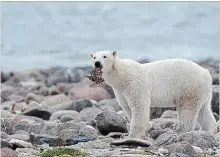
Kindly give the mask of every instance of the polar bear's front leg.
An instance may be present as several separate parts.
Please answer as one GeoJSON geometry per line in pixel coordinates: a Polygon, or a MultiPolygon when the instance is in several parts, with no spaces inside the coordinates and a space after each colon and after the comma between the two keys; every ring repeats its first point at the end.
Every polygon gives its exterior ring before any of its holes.
{"type": "Polygon", "coordinates": [[[127,116],[129,123],[131,120],[131,111],[130,107],[129,107],[127,102],[124,96],[117,90],[113,88],[114,93],[118,102],[119,106],[121,106],[123,110],[125,112],[126,118],[127,116]]]}
{"type": "Polygon", "coordinates": [[[150,102],[151,98],[150,96],[150,92],[141,90],[139,91],[137,91],[131,92],[126,100],[127,100],[130,107],[131,107],[131,111],[132,115],[130,128],[129,137],[134,138],[141,139],[145,138],[145,131],[149,129],[150,125],[149,126],[150,108],[150,102]]]}

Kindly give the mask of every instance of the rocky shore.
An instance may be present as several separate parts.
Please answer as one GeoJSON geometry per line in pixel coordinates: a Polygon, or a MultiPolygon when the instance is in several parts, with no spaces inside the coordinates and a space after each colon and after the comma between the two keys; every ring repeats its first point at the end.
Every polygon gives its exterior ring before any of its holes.
{"type": "MultiPolygon", "coordinates": [[[[127,141],[122,145],[118,145],[114,142],[129,131],[129,125],[121,108],[118,104],[111,88],[105,84],[96,84],[85,77],[92,68],[90,67],[81,67],[69,68],[59,67],[44,69],[34,69],[12,72],[1,72],[1,153],[2,157],[69,157],[77,156],[108,157],[148,157],[159,156],[182,157],[190,157],[211,156],[220,157],[220,135],[219,131],[220,127],[219,114],[219,61],[210,59],[203,61],[196,62],[205,68],[209,69],[213,79],[213,90],[212,109],[218,124],[218,134],[211,135],[207,132],[200,130],[200,126],[197,123],[196,131],[185,133],[176,133],[174,129],[177,123],[177,113],[174,108],[151,108],[151,121],[152,127],[147,133],[149,143],[140,141],[134,142],[127,141]]],[[[148,60],[143,60],[139,62],[148,62],[148,60]]]]}

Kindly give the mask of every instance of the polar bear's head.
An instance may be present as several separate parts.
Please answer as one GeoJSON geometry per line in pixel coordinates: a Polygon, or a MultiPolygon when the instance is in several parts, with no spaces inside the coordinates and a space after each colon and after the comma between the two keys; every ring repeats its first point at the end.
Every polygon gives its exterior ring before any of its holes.
{"type": "Polygon", "coordinates": [[[99,51],[95,53],[91,53],[89,54],[92,59],[93,65],[94,68],[98,68],[102,70],[102,72],[108,72],[112,70],[115,60],[117,56],[117,52],[115,51],[99,51]]]}

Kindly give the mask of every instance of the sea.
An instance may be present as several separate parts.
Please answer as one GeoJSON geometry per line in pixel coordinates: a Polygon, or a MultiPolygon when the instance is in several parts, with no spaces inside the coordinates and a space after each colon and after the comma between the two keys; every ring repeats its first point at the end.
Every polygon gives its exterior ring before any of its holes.
{"type": "Polygon", "coordinates": [[[220,2],[155,2],[151,1],[145,2],[72,2],[30,2],[1,2],[1,69],[4,71],[11,71],[35,68],[45,68],[61,66],[66,67],[84,66],[91,65],[91,61],[88,55],[89,53],[104,50],[116,50],[121,58],[133,59],[138,61],[142,59],[157,60],[172,58],[184,58],[194,60],[200,60],[209,58],[220,59],[220,2]]]}

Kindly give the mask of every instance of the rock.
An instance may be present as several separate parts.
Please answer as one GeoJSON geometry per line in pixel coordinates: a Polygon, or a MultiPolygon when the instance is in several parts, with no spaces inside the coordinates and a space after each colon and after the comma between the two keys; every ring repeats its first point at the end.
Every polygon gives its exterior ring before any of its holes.
{"type": "Polygon", "coordinates": [[[74,119],[75,118],[70,115],[64,115],[60,118],[60,122],[65,122],[69,121],[74,120],[74,119]]]}
{"type": "Polygon", "coordinates": [[[166,110],[171,110],[175,111],[177,109],[174,107],[151,107],[150,112],[150,119],[160,118],[162,115],[166,110]]]}
{"type": "Polygon", "coordinates": [[[66,144],[64,144],[68,146],[77,144],[81,142],[86,142],[91,141],[96,139],[94,138],[89,136],[83,135],[80,135],[73,137],[69,139],[67,139],[66,144]]]}
{"type": "Polygon", "coordinates": [[[111,132],[120,132],[127,133],[128,131],[126,125],[126,120],[122,117],[117,114],[117,113],[109,111],[103,111],[103,112],[98,114],[95,118],[96,126],[100,133],[104,135],[106,135],[111,132]]]}
{"type": "Polygon", "coordinates": [[[48,146],[54,146],[54,147],[58,146],[62,146],[63,144],[63,140],[58,136],[51,135],[45,134],[32,134],[31,136],[31,140],[33,143],[34,144],[41,145],[46,143],[50,145],[48,146]]]}
{"type": "Polygon", "coordinates": [[[55,131],[54,128],[55,128],[57,123],[56,122],[46,121],[47,122],[43,122],[41,125],[42,130],[41,128],[40,131],[41,129],[40,134],[42,134],[55,135],[55,131]]]}
{"type": "Polygon", "coordinates": [[[13,127],[13,133],[15,133],[20,130],[27,131],[28,132],[30,130],[31,126],[30,124],[18,123],[17,125],[16,123],[13,127]]]}
{"type": "Polygon", "coordinates": [[[0,132],[1,134],[1,139],[6,139],[8,136],[8,134],[2,131],[0,132]]]}
{"type": "Polygon", "coordinates": [[[66,101],[60,104],[59,104],[49,107],[51,111],[52,110],[54,112],[62,110],[73,110],[73,109],[75,105],[75,101],[71,100],[70,101],[66,101]]]}
{"type": "Polygon", "coordinates": [[[86,108],[81,111],[80,112],[80,116],[82,121],[86,121],[87,122],[94,118],[95,118],[96,115],[102,112],[103,111],[99,109],[94,107],[88,107],[86,108]]]}
{"type": "Polygon", "coordinates": [[[192,146],[196,153],[197,154],[199,154],[201,156],[203,152],[201,148],[196,146],[192,146]]]}
{"type": "Polygon", "coordinates": [[[26,99],[27,100],[25,100],[28,105],[31,101],[37,101],[35,102],[40,103],[42,100],[41,96],[31,93],[29,93],[28,95],[27,93],[26,99]]]}
{"type": "Polygon", "coordinates": [[[216,141],[214,136],[205,131],[201,130],[197,130],[199,131],[193,131],[185,133],[182,134],[178,136],[177,140],[180,142],[182,141],[186,141],[195,146],[197,146],[203,149],[204,148],[214,148],[212,147],[217,146],[217,141],[216,141]]]}
{"type": "Polygon", "coordinates": [[[49,94],[49,88],[45,86],[43,86],[39,89],[39,93],[44,96],[48,96],[49,94]]]}
{"type": "Polygon", "coordinates": [[[117,112],[123,109],[119,106],[117,101],[115,97],[114,99],[107,99],[99,101],[98,106],[99,104],[100,109],[104,110],[117,112]]]}
{"type": "Polygon", "coordinates": [[[44,106],[51,107],[55,105],[60,104],[64,102],[70,101],[70,98],[63,94],[57,94],[59,95],[49,96],[45,97],[45,99],[40,103],[44,106]]]}
{"type": "Polygon", "coordinates": [[[14,148],[31,148],[32,147],[31,143],[26,142],[22,140],[14,139],[12,139],[8,142],[12,144],[14,148]]]}
{"type": "Polygon", "coordinates": [[[161,129],[168,128],[172,128],[173,123],[174,124],[177,124],[178,119],[177,121],[177,119],[169,118],[156,118],[158,119],[154,119],[150,120],[153,122],[153,127],[156,128],[163,128],[161,129]],[[155,125],[157,126],[154,126],[155,125]]]}
{"type": "Polygon", "coordinates": [[[60,94],[60,92],[57,88],[57,87],[53,85],[53,87],[52,85],[49,89],[49,95],[56,95],[60,94]]]}
{"type": "Polygon", "coordinates": [[[20,85],[25,88],[29,90],[29,91],[38,90],[43,84],[43,82],[39,82],[33,79],[30,79],[26,81],[20,81],[19,84],[20,85]]]}
{"type": "Polygon", "coordinates": [[[168,148],[168,150],[170,154],[175,153],[182,153],[188,155],[192,157],[197,155],[197,154],[193,148],[188,142],[184,141],[180,142],[171,144],[168,148]]]}
{"type": "Polygon", "coordinates": [[[13,148],[13,145],[8,142],[8,140],[2,139],[1,140],[1,148],[13,148]]]}
{"type": "Polygon", "coordinates": [[[219,116],[219,94],[220,90],[219,85],[214,85],[213,88],[213,92],[212,95],[213,93],[212,99],[212,103],[211,101],[212,107],[212,111],[218,114],[219,116]]]}
{"type": "Polygon", "coordinates": [[[171,144],[176,141],[177,136],[175,132],[172,130],[168,130],[167,132],[163,133],[154,141],[153,145],[158,146],[162,146],[171,144]]]}
{"type": "Polygon", "coordinates": [[[46,83],[47,87],[48,86],[54,85],[60,82],[68,82],[69,75],[66,73],[66,69],[60,69],[58,70],[53,74],[47,78],[46,83]]]}
{"type": "Polygon", "coordinates": [[[80,114],[78,112],[71,110],[62,110],[55,112],[51,115],[50,120],[52,121],[56,120],[60,120],[62,116],[67,115],[71,116],[75,122],[79,122],[80,120],[80,114]]]}
{"type": "Polygon", "coordinates": [[[1,71],[1,83],[2,83],[6,81],[11,77],[13,76],[13,73],[12,72],[8,73],[4,72],[1,71]]]}
{"type": "Polygon", "coordinates": [[[165,150],[163,147],[158,149],[159,153],[166,154],[170,153],[169,152],[166,148],[165,150]]]}
{"type": "Polygon", "coordinates": [[[9,98],[6,100],[11,101],[15,102],[15,103],[24,101],[26,99],[22,96],[17,94],[13,94],[7,97],[9,98]]]}
{"type": "Polygon", "coordinates": [[[161,129],[151,130],[150,133],[150,137],[154,139],[156,139],[162,134],[169,131],[170,132],[172,132],[172,129],[168,128],[164,128],[166,129],[161,129]]]}
{"type": "Polygon", "coordinates": [[[87,99],[77,99],[79,100],[75,100],[75,105],[73,106],[73,110],[77,111],[78,112],[79,112],[88,107],[92,107],[93,105],[91,101],[87,99]]]}
{"type": "Polygon", "coordinates": [[[127,145],[138,146],[147,147],[151,146],[151,142],[147,141],[148,140],[136,139],[132,139],[128,138],[130,139],[124,139],[116,140],[110,143],[112,145],[120,146],[121,145],[127,145]]]}
{"type": "Polygon", "coordinates": [[[162,118],[172,118],[177,119],[178,118],[178,114],[177,111],[169,110],[165,110],[167,111],[164,111],[161,117],[162,118]]]}
{"type": "Polygon", "coordinates": [[[36,149],[32,148],[17,148],[16,151],[18,153],[19,157],[39,157],[40,156],[40,152],[36,149]]]}
{"type": "Polygon", "coordinates": [[[111,95],[109,94],[107,90],[102,87],[96,86],[98,87],[91,87],[88,85],[83,85],[81,86],[72,88],[69,92],[68,95],[71,99],[91,99],[99,101],[105,99],[111,99],[111,95]]]}
{"type": "Polygon", "coordinates": [[[191,157],[191,156],[181,153],[173,153],[168,157],[191,157]]]}
{"type": "Polygon", "coordinates": [[[18,157],[18,156],[17,152],[9,148],[1,148],[1,157],[18,157]]]}
{"type": "Polygon", "coordinates": [[[8,135],[10,136],[6,139],[16,139],[26,141],[28,142],[30,140],[30,136],[27,134],[20,133],[18,134],[8,135]]]}
{"type": "Polygon", "coordinates": [[[50,116],[51,116],[51,112],[47,109],[46,108],[41,106],[41,105],[36,102],[32,101],[31,104],[33,105],[29,105],[27,109],[23,112],[23,115],[32,116],[38,117],[43,119],[45,120],[49,120],[50,116]]]}

